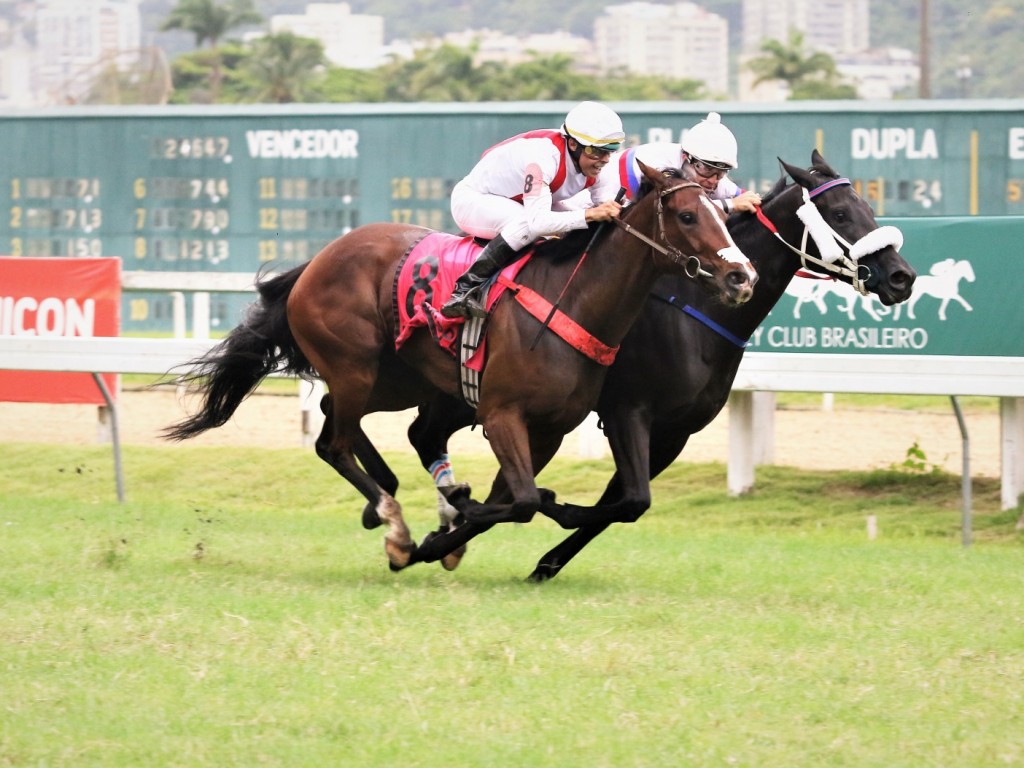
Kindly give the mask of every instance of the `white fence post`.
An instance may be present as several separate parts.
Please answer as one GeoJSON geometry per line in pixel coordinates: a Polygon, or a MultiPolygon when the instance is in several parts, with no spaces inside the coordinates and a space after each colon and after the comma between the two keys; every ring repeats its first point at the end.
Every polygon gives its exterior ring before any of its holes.
{"type": "Polygon", "coordinates": [[[170,295],[172,302],[172,320],[173,334],[174,338],[186,338],[187,332],[185,294],[181,291],[171,291],[170,295]]]}
{"type": "Polygon", "coordinates": [[[736,496],[749,492],[754,487],[754,447],[755,441],[754,404],[753,391],[733,390],[728,400],[729,418],[727,487],[729,495],[736,496]]]}
{"type": "Polygon", "coordinates": [[[605,457],[608,452],[608,444],[605,436],[599,426],[599,416],[592,411],[578,428],[578,457],[586,459],[599,459],[605,457]]]}
{"type": "Polygon", "coordinates": [[[210,296],[209,292],[199,291],[193,294],[193,337],[199,339],[210,339],[210,296]]]}
{"type": "MultiPolygon", "coordinates": [[[[1024,493],[1024,437],[1024,398],[1001,397],[1000,404],[1001,434],[1000,438],[1001,454],[1001,508],[1005,510],[1015,508],[1019,503],[1021,494],[1024,493]]],[[[1024,528],[1024,517],[1021,518],[1018,528],[1024,528]]]]}
{"type": "Polygon", "coordinates": [[[753,393],[752,414],[753,445],[752,458],[755,466],[774,463],[775,450],[775,417],[777,396],[775,392],[759,391],[753,393]]]}
{"type": "Polygon", "coordinates": [[[301,414],[302,436],[302,447],[312,447],[315,443],[323,424],[323,417],[319,405],[324,393],[324,384],[322,380],[318,379],[311,381],[299,379],[299,398],[301,414]]]}

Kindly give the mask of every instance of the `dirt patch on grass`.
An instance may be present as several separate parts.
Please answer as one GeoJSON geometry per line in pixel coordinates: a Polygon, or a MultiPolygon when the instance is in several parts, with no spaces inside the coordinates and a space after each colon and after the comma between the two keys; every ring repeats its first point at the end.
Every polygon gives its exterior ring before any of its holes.
{"type": "MultiPolygon", "coordinates": [[[[962,438],[952,409],[942,414],[893,410],[809,409],[776,411],[774,463],[805,468],[834,469],[863,469],[887,467],[905,461],[908,449],[916,443],[929,463],[959,475],[962,467],[962,438]]],[[[304,416],[298,396],[256,395],[247,400],[228,424],[188,441],[196,445],[236,445],[287,448],[307,445],[320,429],[320,413],[314,409],[309,415],[308,434],[304,434],[304,416]]],[[[5,441],[61,443],[81,445],[97,443],[98,423],[96,406],[0,403],[0,433],[5,441]]],[[[186,416],[189,404],[172,389],[122,392],[120,402],[120,435],[124,445],[162,445],[160,430],[186,416]]],[[[965,416],[971,444],[970,467],[973,476],[1000,477],[999,420],[995,413],[978,413],[965,416]]],[[[725,410],[709,427],[692,438],[681,459],[694,462],[726,461],[728,448],[728,414],[725,410]]],[[[414,414],[410,412],[369,415],[363,425],[381,451],[410,451],[404,434],[414,414]]],[[[597,438],[599,448],[606,445],[594,428],[585,425],[565,439],[560,456],[590,455],[592,441],[597,438]]],[[[452,455],[490,450],[478,429],[459,433],[452,441],[452,455]]]]}

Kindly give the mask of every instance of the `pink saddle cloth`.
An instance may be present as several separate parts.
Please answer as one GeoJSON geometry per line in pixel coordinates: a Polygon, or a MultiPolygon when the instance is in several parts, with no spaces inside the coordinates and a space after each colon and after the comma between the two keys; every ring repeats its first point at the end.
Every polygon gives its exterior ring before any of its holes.
{"type": "MultiPolygon", "coordinates": [[[[405,256],[397,275],[394,297],[398,327],[395,348],[399,349],[417,329],[425,327],[440,347],[457,357],[458,332],[465,319],[444,317],[439,310],[450,296],[458,278],[470,266],[482,249],[472,238],[439,232],[425,235],[405,256]]],[[[532,251],[502,270],[501,274],[510,280],[514,279],[530,257],[532,251]]],[[[489,311],[507,288],[499,283],[493,283],[488,292],[485,307],[489,311]]],[[[485,355],[485,344],[481,342],[480,347],[467,363],[467,368],[482,371],[485,355]]]]}

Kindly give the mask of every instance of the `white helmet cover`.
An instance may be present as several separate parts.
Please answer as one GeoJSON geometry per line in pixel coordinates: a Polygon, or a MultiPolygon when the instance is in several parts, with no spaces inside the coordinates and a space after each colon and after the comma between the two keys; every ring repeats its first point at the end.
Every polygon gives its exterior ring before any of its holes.
{"type": "Polygon", "coordinates": [[[730,130],[722,124],[720,115],[716,112],[710,112],[705,119],[686,132],[681,142],[682,150],[695,158],[717,166],[733,169],[737,167],[738,146],[736,138],[730,130]]]}
{"type": "Polygon", "coordinates": [[[611,151],[617,150],[625,138],[621,118],[607,106],[593,101],[584,101],[568,112],[563,125],[563,132],[584,146],[595,146],[611,151]]]}

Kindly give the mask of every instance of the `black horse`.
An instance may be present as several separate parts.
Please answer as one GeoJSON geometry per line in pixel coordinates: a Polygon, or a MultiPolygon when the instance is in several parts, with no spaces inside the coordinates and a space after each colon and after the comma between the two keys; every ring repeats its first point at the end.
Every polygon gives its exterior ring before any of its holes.
{"type": "MultiPolygon", "coordinates": [[[[814,150],[810,169],[805,170],[780,161],[785,173],[763,201],[759,216],[739,212],[729,217],[728,226],[738,246],[752,259],[760,278],[752,300],[738,309],[728,307],[703,295],[684,280],[667,277],[659,280],[606,377],[597,409],[616,462],[616,472],[594,508],[563,504],[559,524],[577,530],[543,557],[529,579],[536,581],[551,579],[577,553],[612,522],[635,522],[651,504],[650,482],[679,456],[691,435],[706,427],[725,406],[744,351],[745,342],[770,312],[797,271],[803,267],[851,283],[862,293],[872,292],[887,306],[908,300],[917,273],[898,253],[903,237],[892,227],[879,227],[868,204],[814,150]],[[786,174],[797,183],[788,184],[786,174]]],[[[448,436],[472,422],[472,413],[451,399],[422,407],[408,434],[425,467],[445,453],[448,436]]],[[[460,548],[446,564],[453,567],[463,552],[460,548]]],[[[495,479],[495,493],[504,480],[495,479]]]]}

